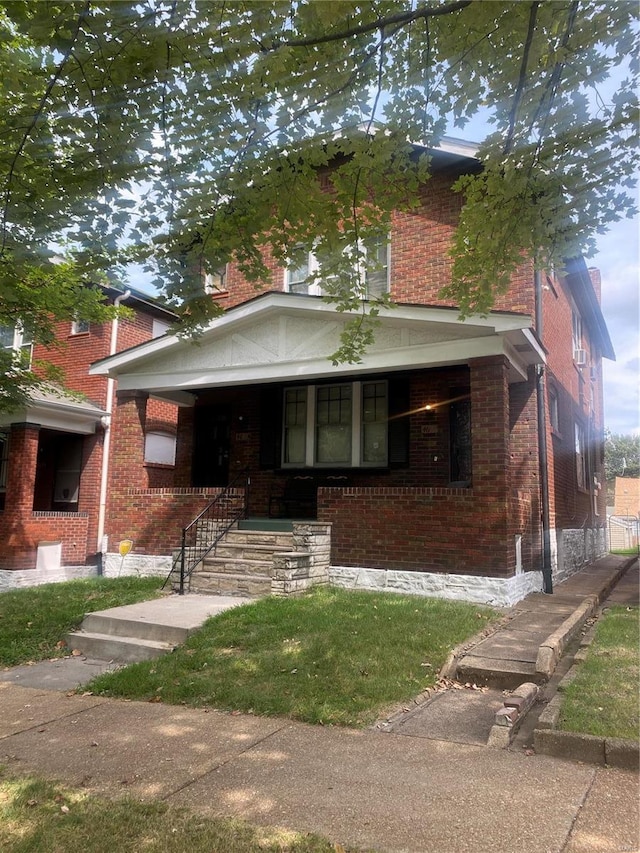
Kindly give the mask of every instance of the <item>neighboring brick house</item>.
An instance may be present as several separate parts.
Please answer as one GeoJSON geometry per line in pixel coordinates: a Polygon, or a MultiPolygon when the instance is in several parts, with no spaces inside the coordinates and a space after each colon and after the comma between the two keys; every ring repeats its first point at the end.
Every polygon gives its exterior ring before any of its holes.
{"type": "Polygon", "coordinates": [[[423,188],[418,207],[393,215],[388,244],[375,249],[380,265],[366,283],[372,290],[388,289],[396,307],[382,313],[373,344],[359,363],[333,366],[327,358],[337,349],[346,317],[308,288],[303,268],[284,270],[271,263],[272,280],[260,296],[232,263],[226,270],[221,300],[227,309],[196,343],[166,336],[95,364],[91,374],[118,378],[117,416],[119,428],[138,435],[150,396],[180,405],[174,488],[137,487],[145,471],[142,443],[119,445],[113,460],[114,475],[107,525],[111,560],[117,560],[116,542],[131,537],[146,561],[168,568],[172,550],[179,544],[180,530],[235,473],[247,470],[251,475],[249,514],[262,519],[274,514],[310,517],[331,524],[331,581],[341,585],[393,589],[508,604],[542,587],[542,566],[549,592],[551,571],[557,580],[602,554],[605,548],[605,504],[603,463],[602,358],[614,355],[599,306],[599,282],[580,258],[567,263],[564,276],[538,276],[525,264],[488,316],[460,320],[456,308],[438,296],[451,275],[449,248],[462,201],[450,188],[457,175],[478,165],[471,145],[452,141],[433,152],[433,177],[423,188]]]}
{"type": "MultiPolygon", "coordinates": [[[[70,395],[52,386],[32,393],[29,404],[19,411],[0,413],[0,588],[60,579],[98,570],[111,472],[107,463],[117,425],[112,420],[114,381],[101,376],[88,375],[91,362],[165,333],[176,316],[144,293],[105,288],[106,299],[127,305],[134,316],[99,324],[80,322],[60,322],[55,329],[61,347],[48,349],[30,342],[19,329],[2,328],[2,344],[8,347],[29,347],[34,364],[43,359],[63,369],[65,387],[81,396],[70,395]]],[[[175,442],[176,408],[173,404],[152,401],[147,410],[146,432],[147,458],[162,458],[175,442]]],[[[137,473],[139,485],[164,486],[173,476],[173,465],[146,463],[137,473]]]]}

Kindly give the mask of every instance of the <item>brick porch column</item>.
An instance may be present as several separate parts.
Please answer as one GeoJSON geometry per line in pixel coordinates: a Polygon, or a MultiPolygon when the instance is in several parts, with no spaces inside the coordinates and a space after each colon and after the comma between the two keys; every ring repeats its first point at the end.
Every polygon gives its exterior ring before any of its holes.
{"type": "Polygon", "coordinates": [[[508,363],[503,356],[471,360],[470,365],[473,487],[475,493],[487,494],[499,500],[505,500],[509,497],[510,482],[509,471],[510,451],[508,363]]]}
{"type": "Polygon", "coordinates": [[[128,488],[146,488],[148,479],[144,463],[144,453],[146,418],[148,393],[136,391],[118,391],[116,397],[116,407],[113,414],[111,450],[110,479],[112,496],[121,495],[128,488]]]}
{"type": "Polygon", "coordinates": [[[40,425],[25,422],[11,424],[9,441],[5,512],[12,517],[32,515],[33,507],[39,440],[40,425]]]}

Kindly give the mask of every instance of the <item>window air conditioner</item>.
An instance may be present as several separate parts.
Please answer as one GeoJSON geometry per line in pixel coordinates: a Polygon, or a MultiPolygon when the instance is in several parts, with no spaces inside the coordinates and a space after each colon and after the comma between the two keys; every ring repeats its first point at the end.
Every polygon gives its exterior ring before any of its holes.
{"type": "Polygon", "coordinates": [[[575,349],[574,352],[574,361],[577,366],[582,366],[586,365],[587,361],[587,354],[586,350],[582,349],[575,349]]]}

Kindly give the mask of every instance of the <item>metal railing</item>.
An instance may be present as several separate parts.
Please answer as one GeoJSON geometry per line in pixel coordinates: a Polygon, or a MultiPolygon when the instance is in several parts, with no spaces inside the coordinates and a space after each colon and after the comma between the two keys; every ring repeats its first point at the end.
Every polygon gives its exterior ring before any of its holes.
{"type": "Polygon", "coordinates": [[[178,566],[180,570],[179,594],[184,595],[186,582],[196,568],[216,546],[221,539],[238,520],[246,517],[249,497],[250,477],[246,471],[234,478],[225,489],[214,498],[207,507],[182,530],[181,548],[174,561],[169,577],[171,577],[178,566]]]}

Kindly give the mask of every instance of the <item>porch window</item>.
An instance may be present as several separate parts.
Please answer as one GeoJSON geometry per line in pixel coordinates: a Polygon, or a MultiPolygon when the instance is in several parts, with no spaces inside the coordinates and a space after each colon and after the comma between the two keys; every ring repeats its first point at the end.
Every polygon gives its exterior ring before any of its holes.
{"type": "Polygon", "coordinates": [[[144,459],[146,463],[175,466],[176,442],[176,436],[168,432],[156,431],[148,431],[145,436],[145,442],[144,459]]]}
{"type": "Polygon", "coordinates": [[[286,389],[284,398],[282,466],[287,467],[353,467],[386,465],[388,458],[388,390],[386,381],[350,382],[330,385],[308,386],[286,389]]]}

